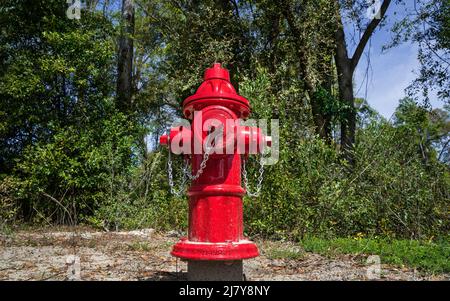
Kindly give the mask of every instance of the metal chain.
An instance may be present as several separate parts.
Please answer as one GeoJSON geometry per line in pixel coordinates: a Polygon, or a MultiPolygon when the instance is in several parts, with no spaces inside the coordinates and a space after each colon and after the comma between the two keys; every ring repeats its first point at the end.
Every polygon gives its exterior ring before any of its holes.
{"type": "Polygon", "coordinates": [[[188,179],[195,180],[199,178],[204,171],[212,149],[212,147],[208,147],[209,139],[206,142],[205,152],[203,156],[202,162],[200,163],[200,167],[197,171],[195,175],[192,175],[192,173],[189,169],[189,164],[187,161],[182,169],[182,173],[183,175],[179,190],[175,190],[175,185],[173,179],[173,172],[170,147],[169,150],[168,161],[167,165],[168,169],[168,179],[171,193],[177,196],[181,196],[184,189],[186,183],[188,179]]]}
{"type": "MultiPolygon", "coordinates": [[[[210,155],[212,147],[208,147],[208,140],[206,143],[206,147],[200,167],[194,176],[189,169],[189,164],[187,161],[182,169],[182,180],[180,184],[180,188],[176,191],[175,186],[173,179],[173,170],[172,165],[171,152],[169,148],[168,162],[167,164],[168,168],[168,172],[169,184],[171,193],[177,196],[181,196],[184,189],[186,183],[188,179],[195,180],[199,178],[203,173],[210,155]]],[[[264,173],[263,157],[261,156],[259,162],[260,164],[258,180],[255,191],[253,192],[250,191],[246,167],[246,161],[247,160],[243,159],[243,166],[242,173],[244,182],[244,186],[246,190],[247,195],[251,197],[258,197],[261,191],[264,173]]]]}
{"type": "Polygon", "coordinates": [[[209,158],[211,151],[214,147],[208,147],[209,141],[210,141],[210,137],[209,135],[207,139],[205,142],[205,152],[204,152],[202,161],[200,164],[200,168],[197,170],[196,175],[193,176],[191,171],[189,169],[189,164],[186,163],[184,169],[183,167],[183,171],[190,180],[195,180],[199,178],[204,171],[205,167],[206,169],[206,164],[209,158]]]}
{"type": "Polygon", "coordinates": [[[246,167],[246,161],[247,160],[243,159],[243,168],[242,173],[244,182],[244,186],[246,190],[247,195],[251,197],[258,197],[260,194],[262,187],[263,178],[264,170],[263,158],[262,155],[259,161],[260,165],[259,172],[258,181],[256,186],[256,190],[253,192],[250,191],[249,186],[246,167]]]}
{"type": "Polygon", "coordinates": [[[177,190],[175,189],[175,185],[173,179],[173,171],[172,167],[171,152],[169,148],[168,163],[167,161],[168,175],[168,179],[171,193],[178,197],[181,196],[185,186],[185,184],[187,181],[187,177],[185,176],[185,172],[183,172],[183,175],[182,180],[180,184],[180,188],[177,190]]]}
{"type": "Polygon", "coordinates": [[[183,169],[184,174],[191,180],[195,180],[199,178],[204,171],[205,167],[206,169],[206,164],[209,158],[210,153],[212,148],[209,148],[207,147],[203,156],[202,162],[200,163],[200,167],[197,171],[195,175],[193,176],[191,171],[189,169],[189,164],[186,163],[184,168],[183,169]]]}

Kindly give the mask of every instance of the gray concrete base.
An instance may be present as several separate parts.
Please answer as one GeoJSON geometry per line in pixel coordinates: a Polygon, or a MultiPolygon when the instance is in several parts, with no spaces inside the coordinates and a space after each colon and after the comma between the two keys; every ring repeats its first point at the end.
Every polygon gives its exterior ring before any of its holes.
{"type": "Polygon", "coordinates": [[[243,260],[237,260],[235,261],[188,261],[188,280],[191,281],[243,281],[243,260]]]}

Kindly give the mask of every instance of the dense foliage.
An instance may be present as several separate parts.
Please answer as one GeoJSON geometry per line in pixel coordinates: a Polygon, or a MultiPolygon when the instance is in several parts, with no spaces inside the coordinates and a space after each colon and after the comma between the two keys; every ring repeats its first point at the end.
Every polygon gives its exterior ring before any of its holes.
{"type": "Polygon", "coordinates": [[[0,19],[2,30],[0,37],[1,52],[0,107],[0,173],[3,180],[2,193],[9,196],[1,202],[10,202],[13,198],[19,207],[19,216],[25,220],[67,223],[74,223],[78,220],[93,214],[98,205],[108,198],[107,190],[116,174],[123,174],[135,164],[132,156],[134,139],[138,126],[127,117],[115,109],[113,89],[114,83],[114,46],[110,36],[114,33],[113,25],[98,12],[83,11],[84,17],[78,21],[70,21],[66,16],[67,5],[61,1],[7,1],[1,4],[0,19]]]}
{"type": "MultiPolygon", "coordinates": [[[[402,99],[393,120],[386,120],[359,98],[350,106],[340,99],[334,57],[335,11],[340,1],[283,1],[279,6],[270,1],[135,1],[133,22],[122,22],[119,1],[87,1],[79,20],[66,17],[66,1],[7,0],[0,4],[0,189],[0,227],[14,222],[75,224],[84,223],[107,229],[147,227],[185,230],[187,223],[186,199],[169,194],[166,172],[167,151],[156,147],[157,138],[179,114],[180,102],[195,91],[204,69],[219,60],[231,70],[233,83],[252,104],[253,118],[280,119],[280,161],[267,167],[261,197],[245,199],[246,234],[298,239],[311,235],[328,236],[381,236],[401,238],[433,238],[447,235],[450,227],[448,213],[450,195],[449,152],[449,108],[429,110],[427,106],[408,98],[402,99]],[[134,46],[130,104],[125,111],[117,102],[118,39],[124,35],[123,25],[133,26],[131,38],[134,46]],[[351,163],[341,152],[340,130],[350,112],[356,113],[357,125],[351,163]],[[302,28],[301,37],[295,28],[302,28]]],[[[436,35],[443,46],[448,45],[448,17],[437,15],[443,31],[436,35]]],[[[253,157],[248,166],[252,186],[256,183],[257,163],[253,157]]],[[[342,8],[350,15],[360,1],[344,1],[342,8]]],[[[181,163],[177,157],[175,175],[179,180],[181,163]]]]}

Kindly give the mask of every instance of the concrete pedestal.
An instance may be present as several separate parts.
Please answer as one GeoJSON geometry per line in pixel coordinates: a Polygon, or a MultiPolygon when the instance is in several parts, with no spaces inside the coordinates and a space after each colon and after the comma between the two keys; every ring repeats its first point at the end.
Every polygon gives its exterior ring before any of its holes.
{"type": "Polygon", "coordinates": [[[188,280],[191,281],[243,281],[243,260],[237,260],[235,261],[188,261],[188,280]]]}

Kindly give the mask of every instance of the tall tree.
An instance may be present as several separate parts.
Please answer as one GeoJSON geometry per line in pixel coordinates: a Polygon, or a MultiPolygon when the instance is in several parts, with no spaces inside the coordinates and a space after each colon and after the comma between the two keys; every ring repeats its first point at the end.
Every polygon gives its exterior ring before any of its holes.
{"type": "Polygon", "coordinates": [[[385,15],[392,0],[383,0],[378,14],[374,14],[374,18],[367,24],[352,56],[349,56],[344,28],[344,24],[342,20],[342,11],[344,6],[340,0],[335,0],[337,4],[336,19],[338,23],[337,29],[335,34],[336,46],[335,60],[338,73],[339,94],[341,100],[346,104],[346,110],[342,117],[341,126],[341,146],[348,161],[352,164],[354,163],[352,152],[355,141],[356,121],[356,112],[354,102],[353,77],[355,70],[366,47],[369,40],[385,15]]]}
{"type": "Polygon", "coordinates": [[[121,33],[119,39],[117,79],[117,103],[120,110],[125,112],[129,112],[132,106],[133,86],[132,78],[133,72],[133,54],[134,50],[133,46],[135,22],[135,13],[134,0],[122,0],[121,21],[121,33]]]}
{"type": "Polygon", "coordinates": [[[450,102],[450,1],[446,0],[414,0],[410,8],[411,11],[407,17],[397,22],[392,29],[394,36],[392,41],[386,48],[394,47],[403,42],[412,42],[417,44],[419,50],[418,54],[418,58],[420,65],[417,78],[411,84],[407,89],[409,96],[429,102],[430,98],[435,97],[431,91],[436,92],[437,98],[449,104],[450,102]]]}

